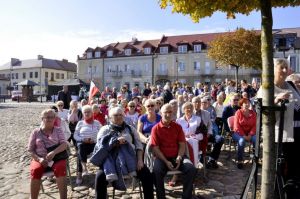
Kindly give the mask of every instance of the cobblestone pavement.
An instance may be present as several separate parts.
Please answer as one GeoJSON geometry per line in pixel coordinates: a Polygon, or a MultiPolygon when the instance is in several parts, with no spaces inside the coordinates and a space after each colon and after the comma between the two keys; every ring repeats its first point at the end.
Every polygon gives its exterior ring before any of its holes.
{"type": "MultiPolygon", "coordinates": [[[[6,198],[16,199],[29,198],[30,194],[29,189],[30,185],[29,172],[29,166],[30,158],[26,151],[29,136],[32,130],[40,125],[40,114],[43,109],[49,107],[51,103],[11,103],[0,103],[0,138],[1,142],[0,147],[0,198],[6,198]]],[[[228,159],[228,151],[223,149],[218,163],[220,169],[212,170],[207,170],[207,180],[204,180],[202,170],[199,170],[195,184],[195,191],[196,195],[200,195],[207,199],[214,198],[233,199],[238,198],[243,189],[246,180],[250,172],[251,164],[248,162],[243,170],[237,169],[233,159],[228,159]]],[[[94,187],[94,179],[97,168],[89,164],[90,175],[84,177],[83,185],[72,189],[68,184],[68,198],[94,198],[95,194],[94,187]]],[[[45,189],[45,193],[40,192],[40,198],[59,198],[56,184],[46,179],[43,183],[45,189]]],[[[167,198],[180,198],[182,187],[179,180],[178,184],[174,187],[169,187],[166,183],[167,198]]],[[[116,191],[116,198],[139,198],[138,187],[133,192],[130,186],[126,192],[122,192],[116,191]]],[[[70,155],[70,165],[72,174],[71,179],[73,185],[75,184],[76,176],[76,158],[70,155]]],[[[112,193],[112,189],[110,186],[109,191],[110,197],[112,193]]],[[[170,177],[166,177],[167,182],[170,177]]],[[[231,156],[234,157],[234,151],[231,156]]],[[[128,181],[128,185],[132,184],[128,181]]],[[[73,148],[71,153],[74,153],[73,148]]]]}

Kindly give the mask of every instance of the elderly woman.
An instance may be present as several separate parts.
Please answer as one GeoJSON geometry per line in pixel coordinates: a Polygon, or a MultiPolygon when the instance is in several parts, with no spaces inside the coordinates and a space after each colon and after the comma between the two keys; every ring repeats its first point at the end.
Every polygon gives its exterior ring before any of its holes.
{"type": "Polygon", "coordinates": [[[68,120],[68,110],[66,109],[64,109],[64,102],[62,101],[57,101],[56,105],[58,109],[57,115],[63,120],[66,121],[68,120]]]}
{"type": "Polygon", "coordinates": [[[175,99],[172,100],[168,103],[172,106],[173,110],[172,115],[172,120],[177,121],[175,120],[179,118],[178,101],[175,99]]]}
{"type": "MultiPolygon", "coordinates": [[[[295,152],[300,152],[300,109],[299,111],[300,103],[300,95],[297,91],[295,85],[290,82],[287,82],[286,79],[289,74],[290,69],[287,60],[282,58],[274,59],[274,85],[275,83],[274,91],[275,97],[274,101],[276,105],[282,100],[286,99],[290,101],[286,106],[285,116],[284,121],[283,140],[282,151],[285,159],[286,165],[286,175],[284,176],[286,181],[293,179],[300,179],[300,166],[299,162],[296,157],[295,152]]],[[[278,143],[278,138],[280,117],[279,112],[276,112],[275,140],[278,143]]],[[[262,97],[262,90],[259,90],[258,97],[262,97]]]]}
{"type": "Polygon", "coordinates": [[[92,109],[90,105],[86,105],[82,107],[83,118],[84,119],[78,122],[74,133],[74,137],[77,143],[78,148],[77,169],[77,175],[76,184],[80,185],[82,182],[82,175],[88,175],[88,171],[86,166],[87,160],[87,156],[91,153],[93,152],[96,141],[98,131],[99,131],[102,125],[96,120],[94,120],[93,115],[92,109]]]}
{"type": "Polygon", "coordinates": [[[128,104],[128,110],[125,115],[125,116],[135,128],[137,127],[138,119],[140,115],[137,111],[135,102],[131,101],[128,104]]]}
{"type": "Polygon", "coordinates": [[[183,117],[179,118],[176,122],[181,126],[185,135],[187,142],[192,146],[194,159],[194,164],[196,167],[199,161],[198,154],[199,156],[199,141],[203,139],[203,137],[202,133],[197,134],[196,130],[199,126],[201,122],[201,118],[200,117],[193,114],[194,112],[194,108],[192,103],[190,102],[183,103],[182,110],[184,114],[183,117]]]}
{"type": "Polygon", "coordinates": [[[155,112],[156,101],[152,99],[149,99],[145,101],[146,113],[139,118],[137,128],[138,133],[142,142],[142,143],[147,144],[148,140],[149,142],[149,137],[151,133],[152,127],[158,123],[161,119],[161,116],[155,112]]]}
{"type": "MultiPolygon", "coordinates": [[[[119,107],[115,107],[109,110],[110,124],[105,126],[98,132],[96,150],[92,158],[93,160],[101,157],[105,162],[109,156],[109,155],[125,146],[130,147],[130,149],[134,151],[133,157],[129,157],[135,159],[137,177],[141,180],[143,188],[144,198],[146,199],[150,199],[154,198],[153,193],[153,185],[152,176],[148,168],[144,165],[143,160],[143,147],[138,135],[135,129],[124,122],[124,114],[123,110],[119,107]],[[115,138],[111,145],[107,146],[105,143],[105,139],[110,138],[108,137],[113,134],[118,136],[115,138]],[[102,150],[100,154],[96,152],[102,150]],[[106,156],[103,156],[104,152],[106,152],[106,156]]],[[[100,167],[100,169],[97,173],[95,181],[95,191],[97,199],[107,199],[107,186],[109,177],[105,173],[102,162],[98,162],[100,167]]],[[[118,175],[117,181],[123,181],[122,176],[118,175]]],[[[116,185],[116,183],[112,185],[116,185]]]]}
{"type": "MultiPolygon", "coordinates": [[[[74,134],[77,123],[82,119],[82,112],[78,107],[78,102],[74,100],[73,99],[70,103],[70,109],[68,114],[69,128],[71,132],[71,135],[69,139],[67,140],[70,142],[72,141],[75,148],[77,152],[77,149],[78,151],[76,140],[74,138],[74,134]]],[[[83,100],[85,100],[84,98],[83,100]]]]}
{"type": "Polygon", "coordinates": [[[217,95],[216,102],[214,102],[212,106],[214,107],[216,113],[216,117],[215,122],[218,127],[218,134],[220,134],[222,130],[223,124],[222,116],[224,108],[223,101],[224,103],[224,99],[222,94],[221,93],[217,95]]]}
{"type": "Polygon", "coordinates": [[[42,123],[41,127],[34,130],[31,134],[29,139],[28,150],[31,155],[32,159],[30,166],[31,182],[31,198],[34,199],[38,198],[40,188],[41,178],[46,169],[49,168],[53,170],[59,190],[60,198],[65,199],[67,198],[66,171],[66,159],[68,158],[66,150],[67,146],[67,142],[63,133],[61,129],[54,126],[54,121],[56,117],[56,113],[51,109],[46,109],[41,113],[42,123]]]}
{"type": "Polygon", "coordinates": [[[256,139],[256,113],[252,110],[250,108],[250,102],[248,99],[242,98],[239,103],[241,109],[237,110],[234,116],[234,133],[232,136],[233,140],[237,142],[238,143],[237,166],[240,169],[244,168],[243,167],[243,156],[244,152],[245,142],[252,142],[253,145],[255,145],[256,139]]]}

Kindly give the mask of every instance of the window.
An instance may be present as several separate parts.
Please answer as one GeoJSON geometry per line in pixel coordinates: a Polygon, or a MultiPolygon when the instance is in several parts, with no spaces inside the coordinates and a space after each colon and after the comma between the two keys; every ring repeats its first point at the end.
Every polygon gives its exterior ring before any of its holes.
{"type": "Polygon", "coordinates": [[[164,72],[167,71],[167,64],[165,63],[160,63],[160,67],[159,70],[160,72],[164,72]]]}
{"type": "Polygon", "coordinates": [[[109,72],[107,73],[112,72],[112,66],[110,65],[108,66],[107,67],[107,72],[109,72]]]}
{"type": "Polygon", "coordinates": [[[151,52],[151,48],[149,47],[145,48],[144,49],[144,54],[150,54],[151,52]]]}
{"type": "Polygon", "coordinates": [[[96,51],[95,54],[96,59],[97,58],[101,57],[101,52],[100,51],[96,51]]]}
{"type": "Polygon", "coordinates": [[[35,72],[35,78],[38,78],[38,72],[35,72]]]}
{"type": "Polygon", "coordinates": [[[200,62],[199,61],[195,61],[194,64],[194,70],[198,70],[199,72],[200,68],[200,62]]]}
{"type": "Polygon", "coordinates": [[[201,52],[201,46],[202,48],[201,44],[196,44],[198,45],[194,45],[194,52],[201,52]]]}
{"type": "Polygon", "coordinates": [[[179,62],[178,65],[178,71],[185,71],[185,63],[183,62],[179,62]]]}
{"type": "Polygon", "coordinates": [[[205,63],[205,74],[210,74],[211,71],[209,70],[211,70],[210,63],[211,62],[207,61],[205,63]]]}
{"type": "Polygon", "coordinates": [[[286,47],[286,38],[279,38],[279,47],[286,47]]]}
{"type": "Polygon", "coordinates": [[[61,73],[61,79],[64,79],[64,75],[65,74],[61,73]]]}
{"type": "Polygon", "coordinates": [[[45,72],[45,78],[48,78],[48,72],[45,72]]]}
{"type": "Polygon", "coordinates": [[[130,70],[130,66],[126,64],[125,64],[124,68],[124,72],[126,72],[130,70]]]}
{"type": "Polygon", "coordinates": [[[54,81],[54,74],[55,73],[51,72],[51,79],[49,80],[54,81]]]}
{"type": "Polygon", "coordinates": [[[114,51],[110,50],[108,51],[107,52],[107,57],[112,57],[113,56],[113,52],[114,51]]]}
{"type": "Polygon", "coordinates": [[[59,79],[60,74],[58,73],[55,74],[55,79],[59,79]]]}
{"type": "Polygon", "coordinates": [[[23,79],[26,79],[26,72],[23,72],[23,79]]]}
{"type": "Polygon", "coordinates": [[[163,54],[167,54],[168,52],[168,47],[160,47],[160,53],[163,54]]]}
{"type": "Polygon", "coordinates": [[[93,58],[92,57],[92,52],[87,52],[87,59],[93,58]]]}
{"type": "Polygon", "coordinates": [[[187,51],[187,45],[181,45],[179,46],[178,47],[178,52],[181,53],[186,53],[187,51]]]}
{"type": "Polygon", "coordinates": [[[30,76],[28,77],[33,78],[33,72],[30,72],[30,76]]]}
{"type": "Polygon", "coordinates": [[[14,73],[12,73],[12,79],[14,79],[14,73]]]}
{"type": "Polygon", "coordinates": [[[18,79],[18,73],[15,74],[16,79],[18,79]]]}
{"type": "Polygon", "coordinates": [[[131,49],[125,49],[125,54],[126,56],[130,56],[131,54],[131,49]]]}

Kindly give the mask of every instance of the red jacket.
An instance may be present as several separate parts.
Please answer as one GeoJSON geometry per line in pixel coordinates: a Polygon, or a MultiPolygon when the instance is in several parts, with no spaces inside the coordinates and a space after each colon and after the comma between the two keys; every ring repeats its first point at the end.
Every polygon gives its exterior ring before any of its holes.
{"type": "Polygon", "coordinates": [[[234,131],[238,133],[238,134],[242,136],[247,135],[255,135],[256,133],[256,114],[253,110],[249,110],[249,116],[247,117],[243,114],[243,110],[241,109],[240,109],[236,111],[234,118],[234,131]]]}
{"type": "Polygon", "coordinates": [[[94,119],[100,122],[103,127],[106,123],[105,116],[103,113],[100,112],[97,114],[94,113],[93,115],[94,119]]]}

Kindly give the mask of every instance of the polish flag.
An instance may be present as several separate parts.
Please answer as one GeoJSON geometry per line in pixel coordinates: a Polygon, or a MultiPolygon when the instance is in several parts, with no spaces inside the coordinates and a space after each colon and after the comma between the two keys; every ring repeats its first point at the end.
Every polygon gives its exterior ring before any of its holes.
{"type": "Polygon", "coordinates": [[[89,97],[88,101],[89,105],[90,103],[93,98],[93,96],[94,96],[99,92],[100,92],[98,88],[96,86],[92,80],[90,84],[89,97]]]}

